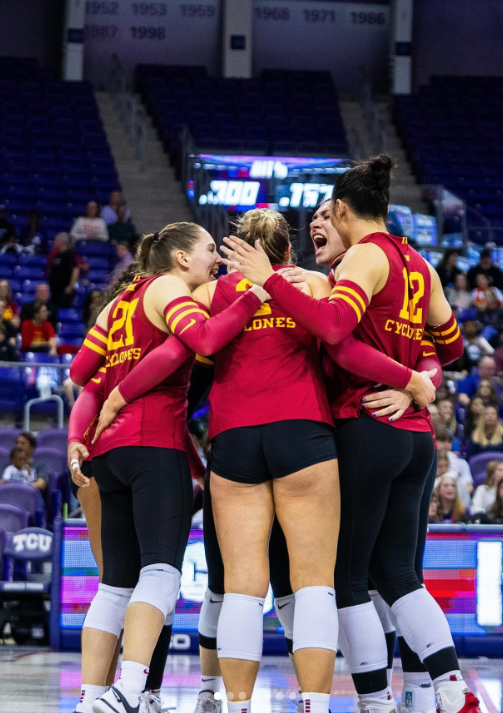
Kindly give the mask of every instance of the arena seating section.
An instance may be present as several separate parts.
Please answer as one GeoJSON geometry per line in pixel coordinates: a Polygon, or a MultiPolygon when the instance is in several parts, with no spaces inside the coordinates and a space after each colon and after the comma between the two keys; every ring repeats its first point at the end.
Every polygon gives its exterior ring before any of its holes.
{"type": "Polygon", "coordinates": [[[198,148],[239,152],[246,151],[264,155],[327,154],[344,157],[348,152],[345,130],[341,117],[336,92],[330,72],[264,70],[259,79],[234,79],[208,77],[206,67],[186,67],[151,65],[138,65],[136,72],[136,86],[154,119],[166,148],[172,155],[178,152],[178,135],[184,124],[188,125],[198,148]]]}
{"type": "MultiPolygon", "coordinates": [[[[466,200],[469,207],[481,214],[495,227],[503,227],[503,143],[501,139],[503,128],[503,77],[469,77],[435,76],[429,85],[421,87],[417,95],[395,97],[395,104],[397,124],[420,183],[443,185],[466,200]]],[[[475,212],[468,211],[468,224],[474,226],[486,224],[475,212]]],[[[480,241],[485,243],[487,236],[481,232],[480,241]]]]}
{"type": "Polygon", "coordinates": [[[87,82],[66,82],[55,80],[50,73],[40,70],[36,61],[31,59],[22,60],[0,57],[0,201],[7,204],[9,217],[18,229],[25,225],[28,212],[35,207],[43,214],[42,226],[50,239],[57,233],[69,229],[75,217],[82,214],[87,201],[94,200],[106,205],[110,192],[120,188],[114,161],[103,128],[91,85],[87,82]]]}

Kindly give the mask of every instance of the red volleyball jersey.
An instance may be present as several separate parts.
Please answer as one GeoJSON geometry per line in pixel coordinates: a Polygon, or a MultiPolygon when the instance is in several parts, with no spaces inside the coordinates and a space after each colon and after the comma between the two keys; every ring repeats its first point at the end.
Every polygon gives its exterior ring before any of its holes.
{"type": "MultiPolygon", "coordinates": [[[[149,446],[171,448],[186,451],[186,405],[189,379],[195,357],[190,357],[179,369],[154,389],[123,407],[113,425],[101,434],[93,449],[93,458],[119,446],[149,446]]],[[[152,324],[145,314],[143,301],[146,289],[158,277],[136,278],[112,304],[108,320],[108,338],[106,354],[105,397],[131,372],[139,361],[168,338],[167,334],[152,324]]]]}
{"type": "MultiPolygon", "coordinates": [[[[214,380],[210,395],[210,438],[214,437],[223,431],[233,428],[260,425],[285,420],[301,419],[332,423],[317,348],[316,339],[283,312],[274,302],[270,301],[262,305],[241,333],[223,349],[215,355],[215,369],[214,380]]],[[[221,312],[253,284],[245,279],[241,273],[234,272],[219,278],[211,306],[211,315],[221,312]]]]}
{"type": "MultiPolygon", "coordinates": [[[[390,268],[388,280],[384,288],[373,297],[364,315],[354,332],[356,338],[378,349],[405,366],[413,368],[419,359],[429,305],[431,286],[430,273],[426,262],[408,243],[407,238],[398,237],[383,233],[375,233],[365,237],[360,243],[375,243],[386,253],[390,268]]],[[[359,415],[361,397],[374,390],[373,384],[339,367],[325,357],[324,367],[333,419],[353,418],[359,415]]],[[[411,406],[399,420],[389,423],[389,417],[380,417],[381,421],[398,428],[415,431],[431,431],[429,413],[427,409],[417,412],[411,406]]]]}

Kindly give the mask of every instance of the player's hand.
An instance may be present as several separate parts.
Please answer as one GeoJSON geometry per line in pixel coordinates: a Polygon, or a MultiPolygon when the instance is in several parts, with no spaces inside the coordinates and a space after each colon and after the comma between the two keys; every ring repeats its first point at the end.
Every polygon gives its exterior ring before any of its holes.
{"type": "Polygon", "coordinates": [[[92,443],[95,443],[103,431],[113,423],[121,409],[126,405],[126,402],[121,395],[118,387],[115,387],[104,404],[100,413],[99,420],[92,443]]]}
{"type": "Polygon", "coordinates": [[[410,392],[403,390],[390,389],[384,391],[368,394],[363,399],[363,406],[370,410],[379,409],[371,414],[376,417],[381,417],[388,416],[391,422],[395,421],[401,417],[410,405],[413,399],[410,392]]]}
{"type": "Polygon", "coordinates": [[[307,272],[301,268],[297,267],[286,267],[276,271],[276,273],[281,275],[285,279],[299,289],[302,290],[307,281],[307,272]]]}
{"type": "Polygon", "coordinates": [[[268,278],[272,276],[274,272],[269,259],[263,249],[258,240],[255,243],[255,247],[236,237],[232,236],[223,238],[225,244],[220,247],[227,257],[222,260],[227,266],[239,271],[249,280],[253,283],[262,287],[268,278]]]}
{"type": "Polygon", "coordinates": [[[88,487],[90,482],[88,478],[82,474],[81,469],[82,461],[90,456],[86,447],[81,443],[77,442],[73,442],[68,445],[67,454],[67,460],[72,480],[77,487],[88,487]]]}
{"type": "Polygon", "coordinates": [[[436,399],[436,389],[431,379],[437,372],[437,368],[429,371],[424,371],[420,373],[413,371],[411,378],[405,389],[411,392],[413,399],[421,410],[436,399]]]}

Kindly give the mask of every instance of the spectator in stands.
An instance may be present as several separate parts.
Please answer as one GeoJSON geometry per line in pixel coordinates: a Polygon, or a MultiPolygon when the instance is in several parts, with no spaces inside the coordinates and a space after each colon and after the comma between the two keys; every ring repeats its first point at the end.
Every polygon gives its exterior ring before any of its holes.
{"type": "Polygon", "coordinates": [[[18,361],[18,354],[15,346],[11,342],[8,337],[6,333],[6,329],[4,324],[0,324],[0,361],[18,361]]]}
{"type": "MultiPolygon", "coordinates": [[[[6,338],[9,344],[15,347],[16,345],[16,339],[18,331],[13,325],[11,320],[1,319],[0,322],[5,332],[6,338]]],[[[5,301],[0,299],[0,315],[5,314],[6,303],[5,301]]]]}
{"type": "Polygon", "coordinates": [[[467,309],[471,306],[472,298],[472,294],[468,287],[468,283],[467,276],[463,273],[459,272],[454,279],[454,286],[446,288],[446,295],[449,302],[452,307],[462,310],[467,309]]]}
{"type": "Polygon", "coordinates": [[[476,286],[472,293],[472,301],[474,306],[478,309],[483,310],[487,310],[487,300],[488,294],[492,292],[498,305],[503,304],[503,295],[499,289],[490,285],[489,279],[486,274],[482,273],[476,274],[476,286]]]}
{"type": "Polygon", "coordinates": [[[0,204],[0,247],[2,247],[10,242],[13,238],[15,239],[16,235],[15,228],[13,224],[7,219],[7,210],[5,204],[0,204]]]}
{"type": "Polygon", "coordinates": [[[481,415],[478,423],[467,443],[467,456],[468,460],[475,455],[485,452],[492,451],[503,452],[503,427],[500,421],[497,408],[493,406],[487,406],[481,415]]]}
{"type": "Polygon", "coordinates": [[[468,271],[468,280],[470,287],[472,290],[476,288],[476,278],[478,274],[483,274],[487,276],[490,285],[503,290],[503,272],[492,262],[491,251],[490,249],[485,249],[481,252],[479,264],[475,266],[468,271]]]}
{"type": "Polygon", "coordinates": [[[439,263],[437,267],[437,272],[441,280],[442,285],[445,287],[452,287],[455,283],[456,277],[461,274],[461,270],[457,266],[457,262],[459,255],[458,250],[451,248],[446,250],[443,258],[439,263]]]}
{"type": "Polygon", "coordinates": [[[469,403],[466,411],[466,415],[464,425],[464,437],[465,441],[469,439],[476,427],[480,417],[484,409],[484,404],[482,398],[476,395],[469,403]]]}
{"type": "Polygon", "coordinates": [[[86,297],[83,306],[83,321],[87,329],[90,329],[94,325],[99,314],[103,306],[102,301],[102,292],[98,290],[91,290],[86,297]]]}
{"type": "Polygon", "coordinates": [[[439,502],[437,497],[434,492],[431,497],[429,509],[428,523],[434,524],[439,522],[439,502]]]}
{"type": "Polygon", "coordinates": [[[3,304],[3,312],[0,316],[4,321],[9,322],[16,331],[18,330],[20,325],[19,310],[18,305],[14,299],[13,300],[12,290],[7,280],[0,280],[0,300],[3,304]]]}
{"type": "Polygon", "coordinates": [[[47,483],[49,480],[49,476],[48,469],[44,462],[34,457],[37,446],[37,440],[31,432],[27,431],[22,431],[16,439],[15,445],[24,449],[27,453],[27,458],[31,468],[36,472],[37,476],[43,478],[47,483]]]}
{"type": "Polygon", "coordinates": [[[496,365],[494,359],[489,356],[483,356],[478,363],[477,369],[475,370],[458,383],[458,399],[461,404],[466,406],[475,395],[480,381],[488,379],[495,387],[499,399],[501,390],[495,376],[496,374],[496,365]]]}
{"type": "Polygon", "coordinates": [[[499,332],[503,326],[502,319],[502,304],[498,301],[497,292],[494,287],[485,291],[485,297],[483,303],[480,304],[477,311],[477,320],[484,326],[489,326],[499,332]]]}
{"type": "Polygon", "coordinates": [[[127,214],[127,208],[124,203],[117,207],[118,218],[116,222],[108,226],[108,230],[111,241],[119,242],[127,242],[131,247],[135,244],[138,238],[138,233],[135,225],[126,218],[127,214]]]}
{"type": "Polygon", "coordinates": [[[11,450],[11,465],[7,466],[3,472],[0,480],[0,484],[11,482],[15,482],[28,484],[34,487],[40,491],[46,490],[48,481],[47,469],[45,472],[45,478],[42,471],[37,471],[31,464],[31,460],[27,450],[21,446],[17,445],[11,450]]]}
{"type": "Polygon", "coordinates": [[[437,403],[437,407],[441,422],[452,436],[455,442],[452,446],[454,451],[460,451],[460,445],[459,440],[457,437],[458,425],[456,419],[454,407],[452,403],[448,398],[445,398],[437,403]]]}
{"type": "Polygon", "coordinates": [[[112,283],[117,279],[118,275],[131,264],[134,260],[132,255],[130,251],[128,243],[122,242],[117,247],[117,257],[118,259],[111,280],[112,283]]]}
{"type": "Polygon", "coordinates": [[[46,236],[44,232],[40,227],[42,217],[39,211],[33,208],[28,215],[28,225],[21,230],[20,237],[20,242],[25,253],[31,254],[44,252],[46,244],[46,236]]]}
{"type": "Polygon", "coordinates": [[[463,330],[464,336],[464,346],[465,352],[468,358],[469,368],[475,366],[483,356],[492,356],[494,352],[493,348],[485,338],[480,334],[481,330],[481,326],[479,322],[474,319],[469,319],[464,322],[463,330]]]}
{"type": "Polygon", "coordinates": [[[497,489],[496,501],[493,506],[489,510],[487,514],[490,518],[493,524],[503,524],[503,480],[499,482],[497,489]]]}
{"type": "Polygon", "coordinates": [[[109,237],[106,222],[100,215],[100,208],[96,201],[88,201],[86,208],[85,215],[77,218],[74,223],[69,234],[77,241],[82,240],[93,240],[108,241],[109,237]]]}
{"type": "Polygon", "coordinates": [[[110,193],[109,200],[109,204],[103,207],[102,212],[102,216],[108,226],[114,224],[120,220],[119,209],[123,207],[123,219],[125,222],[129,221],[131,216],[130,211],[123,199],[123,197],[120,191],[114,191],[110,193]]]}
{"type": "Polygon", "coordinates": [[[33,318],[24,321],[21,328],[22,340],[22,351],[45,352],[52,356],[57,355],[57,346],[54,328],[48,320],[48,310],[45,302],[36,302],[33,309],[33,318]]]}
{"type": "Polygon", "coordinates": [[[471,501],[471,497],[474,488],[472,475],[467,461],[457,456],[452,450],[452,436],[444,426],[436,425],[435,430],[439,452],[437,466],[437,479],[448,472],[459,481],[459,490],[462,501],[465,505],[469,505],[471,501]]]}
{"type": "Polygon", "coordinates": [[[22,307],[21,312],[21,321],[33,318],[34,305],[38,302],[43,302],[46,306],[48,310],[48,319],[56,330],[58,322],[58,308],[51,299],[50,289],[47,283],[39,283],[36,288],[35,297],[34,301],[25,303],[22,307]]]}
{"type": "Polygon", "coordinates": [[[459,496],[457,482],[448,472],[442,476],[435,490],[435,494],[438,501],[438,522],[449,523],[454,524],[466,521],[467,512],[459,496]]]}
{"type": "Polygon", "coordinates": [[[69,233],[60,233],[56,236],[48,277],[51,293],[54,301],[58,307],[71,307],[73,301],[75,286],[79,276],[79,268],[77,262],[76,255],[71,244],[71,239],[69,233]]]}
{"type": "Polygon", "coordinates": [[[490,406],[498,407],[498,399],[495,387],[493,383],[487,379],[480,381],[479,385],[475,396],[481,398],[484,406],[490,406]]]}
{"type": "Polygon", "coordinates": [[[484,484],[478,486],[475,491],[470,509],[472,513],[487,512],[495,502],[498,485],[503,479],[503,460],[493,460],[488,463],[486,473],[486,479],[484,484]]]}
{"type": "Polygon", "coordinates": [[[495,361],[496,369],[497,373],[499,374],[503,372],[503,331],[501,331],[499,337],[499,346],[496,348],[493,356],[495,361]]]}

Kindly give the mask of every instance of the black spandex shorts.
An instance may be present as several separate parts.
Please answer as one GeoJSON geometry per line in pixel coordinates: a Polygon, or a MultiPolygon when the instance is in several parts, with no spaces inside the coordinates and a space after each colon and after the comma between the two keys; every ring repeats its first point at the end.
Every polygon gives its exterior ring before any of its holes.
{"type": "Polygon", "coordinates": [[[154,564],[163,563],[171,565],[180,571],[191,525],[193,496],[191,475],[186,453],[175,449],[136,446],[132,447],[119,447],[93,459],[94,474],[99,487],[102,510],[102,520],[101,533],[104,571],[102,580],[104,584],[119,587],[136,587],[141,568],[154,564]]]}
{"type": "Polygon", "coordinates": [[[337,454],[333,429],[330,425],[308,420],[288,420],[257,426],[243,427],[226,430],[215,437],[212,443],[212,471],[218,475],[227,479],[248,484],[258,484],[272,479],[286,476],[316,464],[338,458],[337,454]]]}
{"type": "MultiPolygon", "coordinates": [[[[83,461],[81,466],[81,470],[82,474],[88,478],[92,478],[94,474],[92,468],[92,461],[83,461]]],[[[79,487],[75,484],[70,475],[70,485],[71,491],[74,497],[78,499],[78,495],[79,487]]]]}

